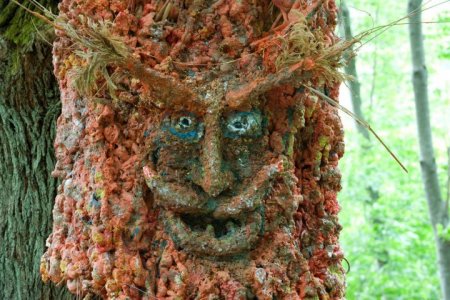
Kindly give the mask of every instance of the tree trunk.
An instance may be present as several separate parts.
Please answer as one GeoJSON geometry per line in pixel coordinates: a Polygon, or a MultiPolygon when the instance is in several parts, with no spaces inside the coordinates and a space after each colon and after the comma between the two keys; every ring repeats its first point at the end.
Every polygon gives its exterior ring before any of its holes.
{"type": "MultiPolygon", "coordinates": [[[[352,103],[353,111],[361,120],[365,120],[362,106],[361,85],[359,81],[356,62],[356,57],[352,57],[349,61],[345,68],[345,73],[353,78],[348,82],[352,103]]],[[[373,186],[372,182],[367,182],[366,190],[370,199],[369,206],[370,204],[367,220],[375,230],[375,240],[381,243],[385,239],[383,231],[377,228],[383,228],[384,220],[373,214],[373,207],[378,202],[380,195],[379,190],[373,186]]],[[[341,1],[340,7],[341,25],[341,30],[346,40],[352,40],[353,36],[351,26],[351,19],[349,10],[345,1],[341,1]]],[[[363,161],[367,156],[367,151],[371,151],[373,145],[370,139],[370,134],[366,127],[361,126],[358,122],[355,122],[359,134],[367,140],[367,143],[361,143],[360,152],[362,154],[359,158],[363,161]]],[[[379,268],[381,268],[389,262],[389,253],[385,248],[379,247],[373,248],[379,268]]],[[[367,174],[370,178],[372,170],[368,169],[367,174]]],[[[374,75],[376,65],[374,63],[374,75]]]]}
{"type": "Polygon", "coordinates": [[[26,36],[17,31],[13,34],[15,29],[33,28],[31,20],[13,4],[7,2],[0,5],[0,200],[0,299],[72,299],[64,288],[58,288],[53,285],[44,285],[39,275],[40,257],[44,251],[46,238],[51,228],[51,212],[56,191],[57,181],[50,174],[54,167],[55,159],[53,147],[56,119],[60,112],[59,95],[57,84],[52,71],[51,48],[42,42],[34,41],[33,35],[26,36]]]}
{"type": "Polygon", "coordinates": [[[308,1],[250,0],[131,1],[125,0],[88,1],[65,0],[61,2],[53,61],[61,90],[62,112],[58,122],[55,143],[57,162],[54,174],[62,179],[53,211],[54,221],[48,248],[43,257],[41,272],[44,280],[66,283],[71,293],[96,294],[108,299],[340,299],[344,297],[345,272],[342,266],[343,254],[340,250],[337,193],[341,187],[338,162],[344,151],[342,128],[337,110],[317,95],[337,99],[341,75],[338,70],[343,50],[334,35],[337,9],[334,1],[308,1]]]}
{"type": "MultiPolygon", "coordinates": [[[[362,109],[361,86],[358,76],[356,65],[356,58],[353,56],[345,67],[345,72],[353,78],[348,81],[351,97],[353,110],[356,116],[358,116],[361,120],[365,120],[364,115],[362,109]]],[[[350,13],[347,6],[346,1],[341,1],[340,9],[341,7],[342,24],[344,36],[345,40],[352,40],[353,36],[351,26],[351,22],[350,13]]],[[[370,139],[370,134],[368,130],[357,122],[355,122],[357,129],[362,135],[362,136],[368,140],[370,139]]]]}
{"type": "Polygon", "coordinates": [[[428,204],[430,219],[435,235],[442,292],[445,300],[450,300],[450,240],[439,234],[440,229],[448,227],[448,217],[449,215],[447,203],[443,201],[439,185],[438,177],[432,139],[432,134],[430,122],[430,114],[428,96],[428,92],[427,71],[425,62],[424,39],[421,22],[421,0],[410,0],[408,4],[410,38],[410,42],[412,55],[413,77],[413,83],[415,98],[417,124],[420,149],[420,162],[422,173],[422,179],[428,204]]]}

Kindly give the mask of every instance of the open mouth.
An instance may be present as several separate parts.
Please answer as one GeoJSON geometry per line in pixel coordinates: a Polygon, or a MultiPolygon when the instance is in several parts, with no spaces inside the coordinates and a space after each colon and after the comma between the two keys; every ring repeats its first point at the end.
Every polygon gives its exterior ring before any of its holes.
{"type": "Polygon", "coordinates": [[[253,249],[263,231],[264,219],[263,202],[269,193],[275,180],[284,169],[283,158],[262,168],[237,196],[220,195],[214,199],[203,193],[199,193],[188,186],[166,181],[154,170],[147,166],[143,169],[147,184],[155,195],[155,204],[163,209],[160,216],[166,231],[177,246],[188,252],[204,256],[223,256],[239,254],[253,249]]]}
{"type": "Polygon", "coordinates": [[[169,211],[164,211],[162,216],[166,231],[178,247],[188,252],[205,256],[225,256],[238,254],[253,249],[263,230],[263,217],[258,210],[248,214],[245,218],[239,219],[233,219],[219,220],[210,216],[178,215],[169,211]]]}
{"type": "Polygon", "coordinates": [[[242,227],[243,222],[237,219],[229,218],[231,219],[221,220],[215,219],[214,217],[206,215],[207,216],[198,216],[186,214],[181,214],[179,217],[188,228],[193,232],[206,232],[210,235],[216,238],[220,238],[224,237],[228,235],[230,236],[234,234],[238,229],[242,227]]]}

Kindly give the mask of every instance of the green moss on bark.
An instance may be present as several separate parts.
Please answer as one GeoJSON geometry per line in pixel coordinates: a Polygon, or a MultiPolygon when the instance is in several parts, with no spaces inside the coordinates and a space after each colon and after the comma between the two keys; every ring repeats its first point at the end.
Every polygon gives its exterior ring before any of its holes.
{"type": "MultiPolygon", "coordinates": [[[[17,46],[23,51],[30,51],[37,38],[40,36],[41,31],[44,35],[50,29],[48,25],[30,14],[13,2],[8,1],[0,11],[0,35],[6,40],[11,42],[17,46]]],[[[43,5],[54,11],[58,2],[49,0],[50,1],[38,1],[43,5]]],[[[37,11],[37,8],[29,1],[23,1],[22,5],[32,10],[37,11]]]]}

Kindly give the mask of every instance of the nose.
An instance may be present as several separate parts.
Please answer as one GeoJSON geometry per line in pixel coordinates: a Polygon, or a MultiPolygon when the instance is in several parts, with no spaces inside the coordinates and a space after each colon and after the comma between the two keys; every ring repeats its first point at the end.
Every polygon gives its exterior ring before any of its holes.
{"type": "Polygon", "coordinates": [[[200,156],[200,161],[202,169],[201,175],[194,182],[202,187],[203,190],[208,194],[213,197],[218,195],[225,190],[230,187],[234,179],[234,176],[225,163],[222,155],[223,145],[221,135],[220,117],[215,114],[207,114],[205,118],[205,134],[200,156]]]}

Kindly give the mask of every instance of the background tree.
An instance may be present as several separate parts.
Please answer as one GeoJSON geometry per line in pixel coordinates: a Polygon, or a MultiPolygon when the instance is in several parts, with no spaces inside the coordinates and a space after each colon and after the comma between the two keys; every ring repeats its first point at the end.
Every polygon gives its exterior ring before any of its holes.
{"type": "MultiPolygon", "coordinates": [[[[53,74],[51,46],[38,36],[39,32],[44,35],[50,29],[10,1],[1,1],[0,6],[0,220],[0,299],[60,299],[71,298],[65,290],[52,285],[44,285],[39,275],[40,257],[44,251],[46,238],[51,228],[51,211],[56,192],[57,180],[51,177],[55,161],[53,146],[56,120],[60,112],[59,95],[57,84],[53,74]]],[[[55,8],[56,1],[40,1],[45,6],[55,8]]],[[[25,1],[24,5],[32,7],[29,1],[25,1]]]]}
{"type": "MultiPolygon", "coordinates": [[[[345,67],[345,71],[349,78],[347,85],[349,89],[353,112],[357,115],[360,120],[366,121],[363,111],[363,101],[361,91],[361,85],[357,70],[357,56],[349,58],[348,64],[345,67]]],[[[379,240],[381,245],[384,234],[382,230],[377,230],[384,227],[384,219],[377,214],[373,212],[373,208],[376,204],[380,196],[377,187],[369,180],[366,184],[366,190],[369,197],[364,203],[367,212],[366,215],[367,220],[376,233],[375,239],[379,240]]],[[[352,40],[354,37],[352,32],[351,17],[349,9],[347,5],[347,1],[341,1],[340,6],[340,24],[341,34],[345,40],[352,40]]],[[[358,138],[360,146],[359,153],[359,160],[364,161],[366,153],[372,150],[373,144],[368,128],[362,126],[355,120],[354,124],[363,139],[358,138]]],[[[389,261],[389,252],[383,247],[379,247],[374,250],[377,254],[377,262],[380,268],[384,266],[389,261]]],[[[374,57],[374,75],[376,71],[376,64],[377,54],[375,50],[374,57]]],[[[367,176],[370,177],[377,171],[372,169],[367,171],[367,176]]],[[[365,101],[369,100],[367,96],[365,101]]]]}
{"type": "Polygon", "coordinates": [[[440,277],[443,299],[450,300],[450,238],[449,215],[449,199],[443,200],[438,178],[438,174],[434,152],[430,119],[430,113],[428,97],[428,78],[425,59],[424,38],[422,31],[422,15],[421,8],[422,0],[409,0],[408,5],[410,42],[412,57],[413,76],[412,79],[414,89],[416,112],[418,134],[420,149],[420,163],[422,174],[422,179],[427,200],[431,224],[432,224],[435,237],[438,257],[438,265],[440,272],[440,277]]]}
{"type": "MultiPolygon", "coordinates": [[[[341,238],[346,256],[353,267],[348,277],[347,299],[442,299],[439,287],[439,276],[433,232],[426,207],[426,202],[421,180],[417,138],[415,113],[411,83],[410,51],[405,45],[409,44],[407,22],[403,25],[391,27],[369,43],[364,43],[357,53],[358,75],[361,83],[362,111],[369,122],[407,166],[408,174],[397,168],[377,145],[363,149],[360,136],[353,124],[354,120],[343,117],[346,134],[346,154],[341,162],[343,177],[343,189],[340,195],[340,202],[343,207],[341,214],[344,229],[341,238]],[[378,201],[371,206],[371,195],[366,188],[368,184],[380,192],[378,201]],[[386,251],[387,257],[380,256],[380,250],[386,251]],[[371,218],[383,221],[374,225],[371,218]],[[378,262],[380,258],[385,262],[381,268],[378,262]],[[374,54],[379,58],[374,66],[374,54]]],[[[436,1],[427,2],[422,7],[424,19],[423,27],[426,39],[426,58],[428,63],[431,112],[438,173],[441,186],[445,184],[447,176],[448,110],[450,96],[448,91],[449,47],[449,5],[436,1]]],[[[393,2],[386,6],[372,0],[349,0],[348,4],[355,36],[373,27],[390,23],[406,16],[405,2],[393,2]]],[[[349,94],[344,92],[340,98],[344,106],[351,106],[349,94]]]]}
{"type": "MultiPolygon", "coordinates": [[[[353,111],[361,120],[365,120],[365,118],[362,109],[361,84],[359,80],[357,70],[356,57],[351,57],[345,67],[345,73],[352,77],[347,83],[349,86],[351,96],[353,111]]],[[[352,33],[351,18],[349,10],[346,1],[341,1],[340,6],[340,17],[341,31],[344,39],[349,41],[353,39],[354,37],[352,33]]],[[[370,134],[368,130],[364,127],[355,122],[358,130],[362,135],[362,136],[368,140],[370,139],[370,134]]]]}

